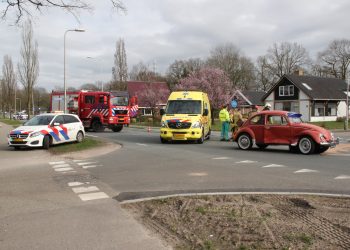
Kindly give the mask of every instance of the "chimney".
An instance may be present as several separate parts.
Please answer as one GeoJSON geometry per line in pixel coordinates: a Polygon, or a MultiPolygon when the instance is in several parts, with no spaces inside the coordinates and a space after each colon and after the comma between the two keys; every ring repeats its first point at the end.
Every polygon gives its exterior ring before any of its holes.
{"type": "Polygon", "coordinates": [[[294,71],[294,74],[299,76],[303,76],[304,74],[303,70],[302,69],[298,69],[294,71]]]}

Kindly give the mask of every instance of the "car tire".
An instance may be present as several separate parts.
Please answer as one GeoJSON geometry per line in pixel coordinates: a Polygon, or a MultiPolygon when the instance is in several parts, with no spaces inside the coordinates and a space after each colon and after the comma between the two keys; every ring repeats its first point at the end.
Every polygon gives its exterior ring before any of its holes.
{"type": "Polygon", "coordinates": [[[160,136],[160,140],[162,144],[166,143],[167,141],[167,140],[161,137],[160,136]]]}
{"type": "Polygon", "coordinates": [[[292,153],[297,153],[298,151],[298,146],[293,146],[289,145],[289,151],[292,153]]]}
{"type": "Polygon", "coordinates": [[[329,146],[318,146],[317,150],[315,151],[320,154],[323,153],[329,149],[329,146]]]}
{"type": "Polygon", "coordinates": [[[102,129],[102,125],[100,121],[99,120],[95,120],[93,121],[91,126],[93,131],[96,132],[100,132],[102,129]]]}
{"type": "Polygon", "coordinates": [[[44,150],[45,148],[46,150],[49,149],[51,143],[50,140],[50,136],[46,135],[43,140],[42,146],[44,150]]]}
{"type": "Polygon", "coordinates": [[[210,128],[205,138],[206,140],[210,140],[211,130],[210,128]]]}
{"type": "Polygon", "coordinates": [[[123,129],[123,125],[115,125],[112,127],[112,131],[115,132],[119,132],[123,129]]]}
{"type": "Polygon", "coordinates": [[[298,144],[298,148],[301,153],[305,155],[311,154],[314,153],[315,149],[315,143],[312,138],[308,137],[309,136],[305,136],[301,138],[300,139],[298,144]]]}
{"type": "Polygon", "coordinates": [[[256,144],[259,149],[263,150],[267,148],[269,146],[266,144],[256,144]]]}
{"type": "Polygon", "coordinates": [[[252,140],[249,134],[244,133],[240,135],[239,134],[237,141],[238,146],[240,149],[247,150],[252,148],[252,140]]]}
{"type": "Polygon", "coordinates": [[[82,131],[79,131],[76,136],[76,141],[77,143],[81,143],[84,139],[84,135],[82,131]]]}
{"type": "Polygon", "coordinates": [[[202,132],[201,136],[197,141],[198,144],[203,144],[204,140],[205,140],[204,131],[203,129],[202,132]]]}

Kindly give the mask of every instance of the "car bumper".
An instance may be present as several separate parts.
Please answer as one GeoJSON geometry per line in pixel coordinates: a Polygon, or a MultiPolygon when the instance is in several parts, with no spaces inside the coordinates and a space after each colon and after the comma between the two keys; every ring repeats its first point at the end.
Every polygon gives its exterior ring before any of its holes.
{"type": "Polygon", "coordinates": [[[43,136],[36,136],[38,137],[22,139],[17,139],[9,138],[8,141],[8,146],[11,147],[42,147],[43,140],[43,136]]]}
{"type": "Polygon", "coordinates": [[[323,146],[332,148],[336,147],[337,143],[338,145],[340,140],[339,137],[337,137],[337,138],[327,142],[321,142],[320,145],[323,146]]]}
{"type": "Polygon", "coordinates": [[[201,138],[202,134],[202,130],[201,128],[185,129],[176,129],[178,130],[166,128],[161,128],[160,131],[160,137],[166,140],[177,140],[181,141],[192,140],[197,140],[201,138]]]}

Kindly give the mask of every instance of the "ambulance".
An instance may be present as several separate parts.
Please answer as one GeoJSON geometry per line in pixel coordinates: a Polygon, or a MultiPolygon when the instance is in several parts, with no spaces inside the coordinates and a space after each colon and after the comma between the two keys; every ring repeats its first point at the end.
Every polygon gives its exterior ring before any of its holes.
{"type": "Polygon", "coordinates": [[[162,109],[160,113],[162,117],[161,121],[160,138],[161,143],[165,143],[171,141],[195,141],[201,145],[205,139],[210,139],[211,127],[211,108],[207,93],[196,91],[176,91],[171,93],[168,99],[166,109],[162,109]]]}
{"type": "Polygon", "coordinates": [[[41,147],[47,150],[51,145],[69,142],[82,142],[85,136],[84,126],[77,115],[67,114],[48,113],[35,116],[26,122],[21,126],[11,131],[8,136],[8,145],[15,149],[19,149],[22,147],[41,147]]]}

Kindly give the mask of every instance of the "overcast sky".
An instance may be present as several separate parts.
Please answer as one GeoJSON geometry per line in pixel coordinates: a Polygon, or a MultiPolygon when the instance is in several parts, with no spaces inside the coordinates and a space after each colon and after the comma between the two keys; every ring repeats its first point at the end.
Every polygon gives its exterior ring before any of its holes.
{"type": "MultiPolygon", "coordinates": [[[[151,67],[156,66],[156,71],[163,74],[171,63],[176,60],[194,58],[207,58],[211,50],[216,46],[230,42],[240,48],[244,55],[250,57],[254,62],[257,56],[264,55],[269,47],[276,42],[296,42],[303,45],[314,59],[318,51],[325,49],[331,40],[345,38],[350,40],[350,0],[182,0],[123,0],[128,10],[126,15],[112,10],[109,0],[91,1],[96,9],[92,12],[80,12],[80,23],[71,15],[58,10],[48,10],[34,19],[34,35],[39,45],[40,74],[37,85],[50,91],[55,86],[63,86],[63,42],[64,32],[69,29],[81,28],[86,29],[86,33],[68,32],[66,39],[66,54],[67,58],[66,69],[67,85],[76,87],[99,80],[110,81],[116,42],[120,37],[124,38],[129,71],[138,62],[142,61],[151,67]]],[[[15,65],[19,61],[21,29],[13,25],[12,19],[0,23],[0,53],[1,63],[5,54],[11,56],[15,65]]],[[[0,6],[2,11],[5,4],[1,1],[0,6]]]]}

